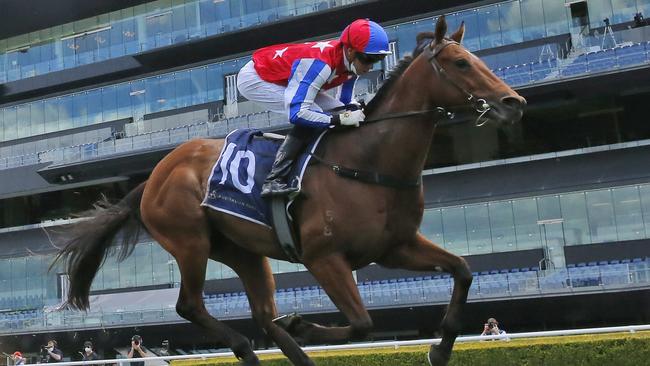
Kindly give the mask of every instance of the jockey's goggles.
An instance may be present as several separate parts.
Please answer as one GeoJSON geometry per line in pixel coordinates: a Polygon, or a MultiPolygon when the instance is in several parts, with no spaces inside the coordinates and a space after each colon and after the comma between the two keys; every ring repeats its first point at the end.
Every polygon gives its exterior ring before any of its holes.
{"type": "Polygon", "coordinates": [[[361,63],[371,65],[384,59],[386,55],[384,54],[369,54],[360,52],[356,52],[356,57],[361,63]]]}

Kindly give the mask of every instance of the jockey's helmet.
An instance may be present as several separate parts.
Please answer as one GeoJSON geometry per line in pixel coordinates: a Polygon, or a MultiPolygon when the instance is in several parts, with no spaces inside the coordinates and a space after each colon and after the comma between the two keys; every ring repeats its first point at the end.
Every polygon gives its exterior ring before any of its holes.
{"type": "Polygon", "coordinates": [[[359,60],[365,63],[373,63],[381,60],[386,55],[390,54],[388,37],[385,31],[379,24],[367,19],[357,19],[345,28],[341,35],[340,40],[344,45],[355,50],[360,53],[359,60]]]}

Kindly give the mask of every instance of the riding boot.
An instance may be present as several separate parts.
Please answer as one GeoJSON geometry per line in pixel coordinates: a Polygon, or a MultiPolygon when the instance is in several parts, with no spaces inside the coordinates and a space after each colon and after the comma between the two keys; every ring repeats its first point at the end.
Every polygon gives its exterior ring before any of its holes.
{"type": "Polygon", "coordinates": [[[297,188],[288,187],[287,177],[295,160],[304,147],[305,141],[303,137],[304,133],[299,133],[295,127],[286,137],[278,151],[270,172],[266,179],[261,192],[261,197],[267,197],[277,195],[285,195],[297,191],[297,188]]]}

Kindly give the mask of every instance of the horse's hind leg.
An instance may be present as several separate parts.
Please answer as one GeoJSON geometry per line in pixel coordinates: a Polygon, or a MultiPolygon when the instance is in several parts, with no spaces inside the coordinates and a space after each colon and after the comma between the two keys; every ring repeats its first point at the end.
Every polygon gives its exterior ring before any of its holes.
{"type": "Polygon", "coordinates": [[[230,348],[241,361],[243,365],[251,366],[261,364],[253,351],[247,338],[211,316],[206,310],[202,295],[204,285],[207,262],[210,251],[210,242],[206,235],[200,233],[190,234],[186,232],[183,238],[178,237],[174,239],[155,237],[166,248],[175,248],[172,252],[178,263],[181,276],[181,286],[176,308],[179,315],[209,332],[211,336],[215,337],[217,342],[230,348]]]}
{"type": "Polygon", "coordinates": [[[414,243],[403,243],[387,253],[378,263],[383,266],[394,268],[400,268],[418,271],[427,271],[440,270],[450,273],[454,279],[454,286],[451,300],[441,324],[442,334],[442,339],[439,345],[432,345],[429,354],[429,361],[432,366],[446,365],[450,357],[454,342],[461,329],[461,320],[463,306],[466,302],[472,279],[471,271],[465,260],[444,250],[428,240],[419,233],[414,243]]]}
{"type": "Polygon", "coordinates": [[[314,364],[304,352],[289,333],[272,321],[278,316],[276,306],[274,301],[275,283],[268,261],[265,257],[251,253],[235,246],[226,246],[222,243],[219,247],[219,252],[215,259],[229,266],[236,272],[243,283],[249,300],[253,318],[258,324],[273,340],[294,366],[313,366],[314,364]]]}

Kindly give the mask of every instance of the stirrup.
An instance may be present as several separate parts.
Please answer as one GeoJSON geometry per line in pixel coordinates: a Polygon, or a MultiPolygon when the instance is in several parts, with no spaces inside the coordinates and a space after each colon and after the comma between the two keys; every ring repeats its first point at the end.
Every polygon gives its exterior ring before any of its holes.
{"type": "Polygon", "coordinates": [[[297,187],[290,187],[288,184],[274,180],[274,181],[267,182],[263,185],[261,193],[261,197],[266,197],[286,195],[299,191],[297,187]]]}

